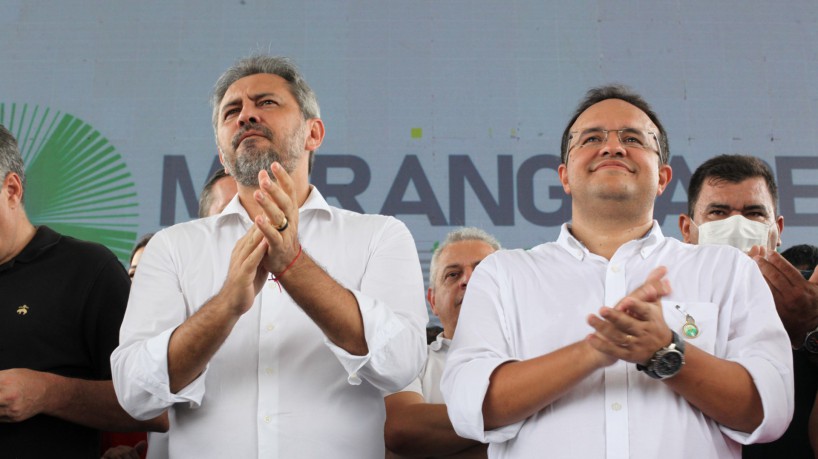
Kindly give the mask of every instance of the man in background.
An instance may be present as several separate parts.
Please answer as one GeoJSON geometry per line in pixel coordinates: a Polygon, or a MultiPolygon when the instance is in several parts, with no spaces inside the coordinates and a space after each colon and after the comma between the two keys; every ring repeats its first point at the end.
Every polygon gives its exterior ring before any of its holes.
{"type": "Polygon", "coordinates": [[[777,310],[791,340],[795,383],[795,409],[792,421],[782,437],[769,443],[749,445],[743,449],[743,458],[792,458],[813,457],[813,448],[818,438],[811,438],[808,427],[818,421],[810,420],[818,389],[818,369],[812,361],[818,356],[818,346],[805,345],[811,335],[818,339],[818,332],[813,333],[818,323],[818,276],[813,276],[812,281],[804,279],[798,269],[776,252],[784,227],[784,218],[778,212],[778,191],[772,170],[759,158],[742,155],[720,155],[706,161],[694,171],[688,187],[688,213],[680,215],[679,226],[686,243],[728,245],[738,248],[755,258],[773,294],[777,310]]]}
{"type": "Polygon", "coordinates": [[[153,236],[153,233],[147,233],[140,237],[131,252],[129,264],[128,275],[132,280],[135,274],[143,253],[147,244],[153,236]]]}
{"type": "Polygon", "coordinates": [[[99,457],[100,430],[128,430],[168,429],[166,417],[142,423],[135,421],[118,405],[111,380],[109,356],[117,344],[118,331],[124,312],[130,284],[127,274],[112,252],[105,247],[58,234],[46,226],[35,227],[29,220],[24,207],[25,181],[23,162],[13,135],[0,125],[0,274],[0,303],[5,317],[0,321],[0,452],[3,457],[43,457],[82,458],[99,457]]]}
{"type": "Polygon", "coordinates": [[[439,385],[450,343],[456,328],[461,306],[469,280],[474,270],[483,259],[500,248],[499,242],[492,236],[477,228],[462,228],[449,233],[441,245],[435,250],[430,263],[430,286],[427,292],[427,298],[433,312],[440,320],[443,330],[429,346],[427,361],[418,378],[402,391],[385,397],[386,416],[385,439],[387,449],[393,454],[386,457],[419,457],[486,458],[486,445],[476,441],[459,437],[454,430],[449,419],[439,385]]]}
{"type": "Polygon", "coordinates": [[[781,252],[782,257],[789,261],[793,266],[802,271],[813,271],[818,263],[818,247],[808,244],[800,244],[791,247],[781,252]]]}
{"type": "Polygon", "coordinates": [[[221,212],[237,193],[237,186],[235,180],[223,169],[219,169],[210,177],[204,186],[199,198],[199,204],[198,217],[202,218],[217,214],[221,212]]]}

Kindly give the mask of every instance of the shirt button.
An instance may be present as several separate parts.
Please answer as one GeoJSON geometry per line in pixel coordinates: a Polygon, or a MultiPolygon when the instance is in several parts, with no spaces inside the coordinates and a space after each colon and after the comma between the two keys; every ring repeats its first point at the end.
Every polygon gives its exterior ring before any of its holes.
{"type": "Polygon", "coordinates": [[[276,326],[272,323],[268,323],[266,327],[267,332],[268,331],[272,331],[275,327],[276,326]]]}
{"type": "Polygon", "coordinates": [[[616,402],[612,404],[611,407],[613,411],[619,411],[622,409],[622,405],[620,403],[616,402]]]}
{"type": "Polygon", "coordinates": [[[612,265],[611,267],[611,271],[615,273],[618,273],[620,271],[620,267],[617,265],[612,265]]]}
{"type": "Polygon", "coordinates": [[[264,422],[266,423],[270,423],[271,421],[271,417],[269,416],[265,416],[264,418],[264,422]]]}
{"type": "Polygon", "coordinates": [[[268,366],[265,370],[266,374],[271,375],[273,374],[273,369],[269,367],[268,366]]]}

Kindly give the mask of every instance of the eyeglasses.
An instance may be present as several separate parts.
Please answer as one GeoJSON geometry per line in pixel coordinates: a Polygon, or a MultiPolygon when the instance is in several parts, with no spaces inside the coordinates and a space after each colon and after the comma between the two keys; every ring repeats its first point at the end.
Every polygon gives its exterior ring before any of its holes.
{"type": "Polygon", "coordinates": [[[661,156],[661,145],[655,132],[631,128],[626,128],[618,130],[607,130],[595,128],[582,131],[570,131],[568,152],[574,148],[580,149],[587,148],[600,148],[607,143],[609,132],[616,132],[620,143],[624,148],[628,149],[632,148],[647,151],[652,151],[657,153],[661,156]]]}

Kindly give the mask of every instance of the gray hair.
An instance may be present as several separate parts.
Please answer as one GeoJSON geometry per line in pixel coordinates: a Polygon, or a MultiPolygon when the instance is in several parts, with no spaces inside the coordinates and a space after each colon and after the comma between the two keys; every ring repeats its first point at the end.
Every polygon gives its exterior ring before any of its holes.
{"type": "Polygon", "coordinates": [[[320,108],[316,96],[290,58],[257,54],[238,61],[221,75],[215,84],[210,101],[212,108],[212,120],[214,131],[218,141],[218,118],[219,106],[226,92],[231,85],[242,78],[258,74],[271,74],[279,76],[288,82],[291,93],[298,103],[304,119],[320,118],[320,108]]]}
{"type": "Polygon", "coordinates": [[[446,247],[454,243],[465,241],[477,241],[484,242],[495,250],[501,250],[501,245],[497,239],[483,230],[475,227],[464,227],[455,230],[449,233],[441,244],[434,251],[430,264],[430,286],[434,287],[436,283],[439,268],[437,265],[440,255],[446,247]]]}
{"type": "Polygon", "coordinates": [[[18,148],[18,144],[12,133],[4,126],[0,123],[0,179],[4,180],[11,172],[15,173],[19,176],[25,191],[25,180],[24,164],[18,148]]]}

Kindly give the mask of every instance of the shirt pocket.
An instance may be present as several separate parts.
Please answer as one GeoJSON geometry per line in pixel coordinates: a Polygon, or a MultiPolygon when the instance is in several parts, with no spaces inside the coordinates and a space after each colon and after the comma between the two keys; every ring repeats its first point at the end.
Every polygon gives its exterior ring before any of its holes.
{"type": "Polygon", "coordinates": [[[669,327],[688,343],[692,344],[698,348],[712,354],[714,353],[718,326],[718,307],[715,303],[697,302],[663,301],[662,306],[665,320],[669,327]]]}

